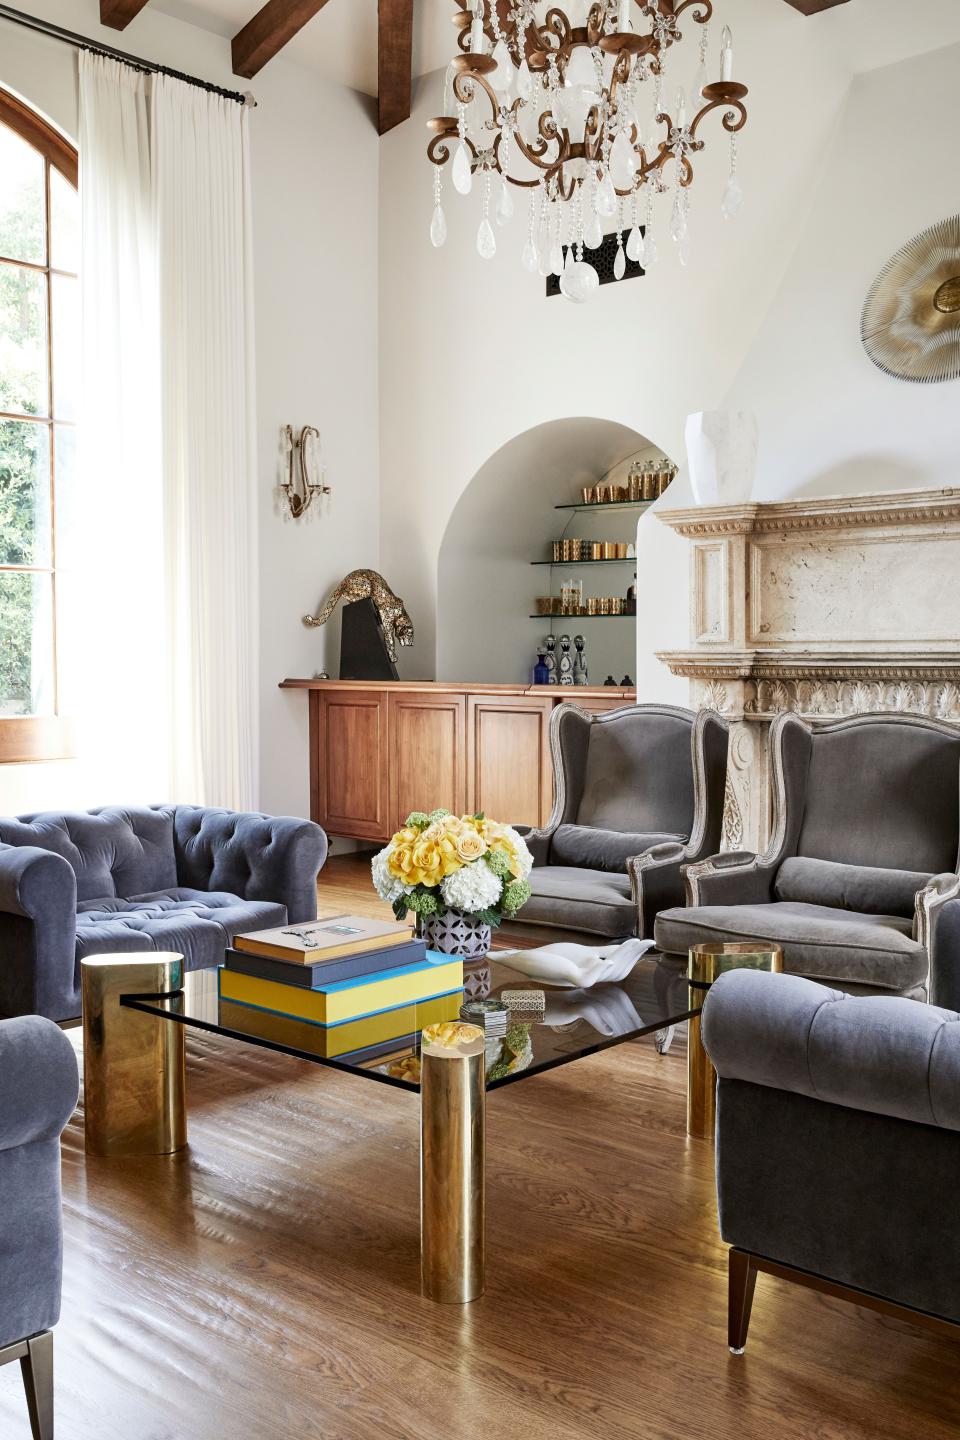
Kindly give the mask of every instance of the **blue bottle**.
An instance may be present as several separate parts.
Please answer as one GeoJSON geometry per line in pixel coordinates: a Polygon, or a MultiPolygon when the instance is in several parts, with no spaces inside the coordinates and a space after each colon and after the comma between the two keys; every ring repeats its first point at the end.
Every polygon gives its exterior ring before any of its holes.
{"type": "Polygon", "coordinates": [[[550,672],[548,667],[545,662],[545,657],[544,653],[539,653],[537,662],[533,669],[533,685],[547,685],[550,681],[550,672]]]}

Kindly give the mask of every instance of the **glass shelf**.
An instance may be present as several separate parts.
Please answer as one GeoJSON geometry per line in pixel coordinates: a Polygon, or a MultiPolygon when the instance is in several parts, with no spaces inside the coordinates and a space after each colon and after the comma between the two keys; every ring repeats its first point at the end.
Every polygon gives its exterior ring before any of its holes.
{"type": "Polygon", "coordinates": [[[532,565],[542,566],[581,565],[632,564],[636,567],[637,559],[636,555],[628,557],[620,557],[596,559],[560,560],[535,560],[528,563],[532,565]]]}
{"type": "Polygon", "coordinates": [[[577,621],[592,619],[621,619],[636,620],[637,616],[633,613],[627,614],[567,614],[556,613],[549,615],[531,615],[527,618],[535,618],[539,620],[554,620],[577,621]]]}
{"type": "Polygon", "coordinates": [[[654,499],[643,501],[574,503],[556,505],[555,509],[587,512],[607,512],[621,510],[644,510],[654,503],[654,499]]]}

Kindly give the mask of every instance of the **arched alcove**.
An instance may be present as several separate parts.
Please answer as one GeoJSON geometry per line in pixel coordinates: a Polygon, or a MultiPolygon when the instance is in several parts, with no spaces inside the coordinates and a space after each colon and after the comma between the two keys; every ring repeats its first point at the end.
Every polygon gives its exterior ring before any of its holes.
{"type": "Polygon", "coordinates": [[[563,535],[635,540],[639,512],[625,510],[587,513],[555,508],[578,500],[580,488],[608,478],[624,480],[632,460],[662,453],[643,433],[621,423],[592,417],[572,417],[540,424],[508,441],[481,466],[463,492],[449,520],[440,549],[438,568],[437,679],[517,684],[530,680],[539,644],[547,633],[584,633],[591,684],[601,684],[611,672],[617,682],[635,670],[635,620],[575,616],[532,618],[535,596],[559,592],[561,578],[583,577],[585,594],[625,595],[635,568],[626,563],[606,566],[531,566],[550,555],[551,542],[563,535]]]}

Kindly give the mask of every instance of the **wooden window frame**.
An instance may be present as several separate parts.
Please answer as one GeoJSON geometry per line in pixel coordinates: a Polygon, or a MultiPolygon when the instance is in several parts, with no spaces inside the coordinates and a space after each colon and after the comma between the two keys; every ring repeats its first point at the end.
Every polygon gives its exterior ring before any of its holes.
{"type": "Polygon", "coordinates": [[[0,566],[0,573],[42,571],[52,577],[54,714],[31,716],[0,716],[0,764],[45,761],[72,758],[76,753],[72,725],[59,712],[59,667],[57,654],[55,440],[56,427],[75,423],[57,419],[53,399],[54,368],[53,359],[52,289],[54,276],[73,274],[53,268],[51,246],[51,169],[57,170],[76,190],[78,186],[78,155],[74,146],[34,109],[0,86],[0,122],[16,133],[43,157],[46,248],[44,265],[31,264],[7,258],[1,263],[11,263],[45,276],[48,362],[47,379],[47,415],[34,417],[2,412],[0,420],[44,424],[48,427],[51,507],[51,553],[49,566],[0,566]]]}

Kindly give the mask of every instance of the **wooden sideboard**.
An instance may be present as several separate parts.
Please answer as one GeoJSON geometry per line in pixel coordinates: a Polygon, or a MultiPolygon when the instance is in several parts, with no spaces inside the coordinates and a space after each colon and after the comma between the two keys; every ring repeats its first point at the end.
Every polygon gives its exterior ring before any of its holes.
{"type": "Polygon", "coordinates": [[[458,813],[482,811],[506,822],[540,825],[550,816],[553,794],[549,741],[549,719],[556,706],[567,700],[596,713],[636,702],[636,690],[617,687],[546,687],[415,682],[382,682],[286,679],[280,688],[307,690],[310,722],[310,816],[332,835],[385,843],[412,810],[445,807],[458,813]]]}

